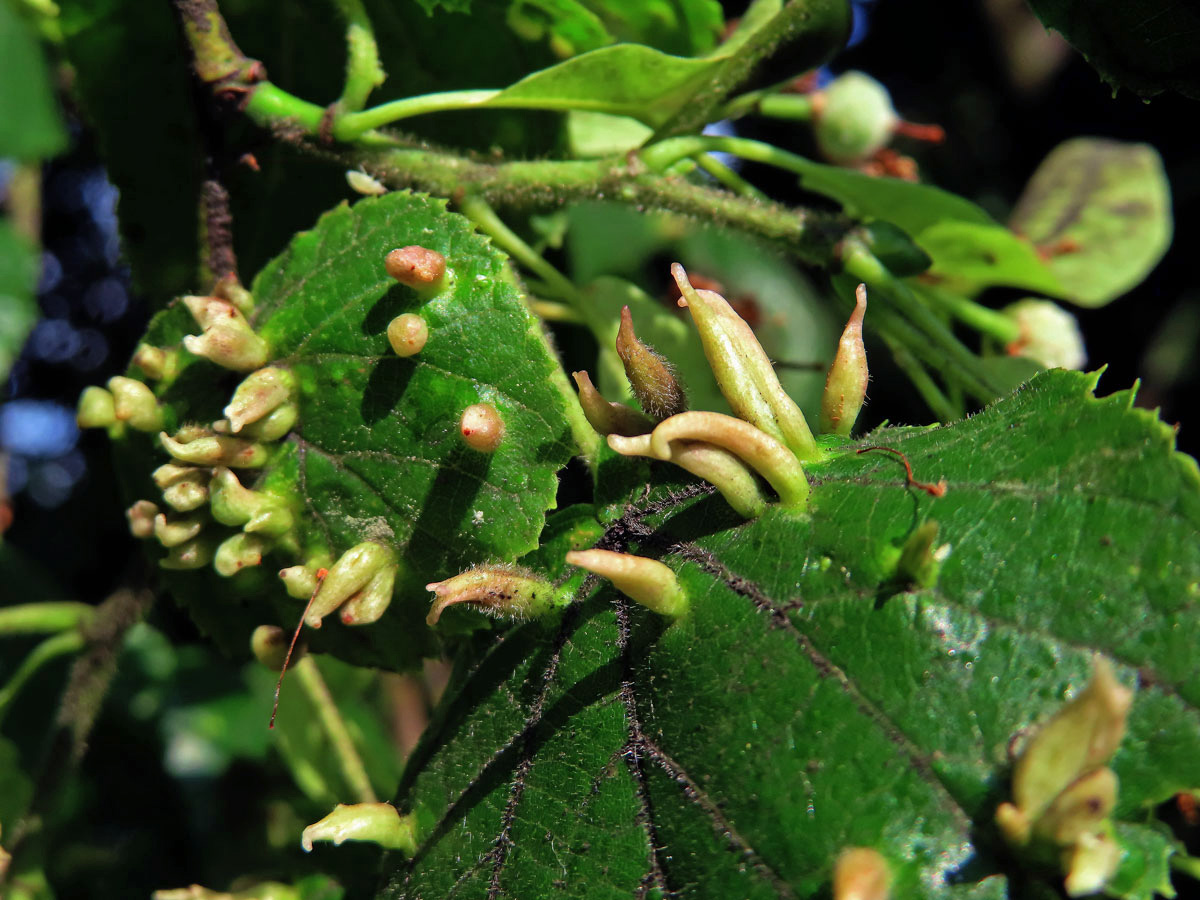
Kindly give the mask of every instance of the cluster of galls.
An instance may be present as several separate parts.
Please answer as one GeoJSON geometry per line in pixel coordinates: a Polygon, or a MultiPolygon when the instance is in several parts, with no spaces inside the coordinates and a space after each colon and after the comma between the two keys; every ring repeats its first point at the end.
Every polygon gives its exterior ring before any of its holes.
{"type": "MultiPolygon", "coordinates": [[[[694,289],[681,265],[671,267],[681,293],[679,304],[689,310],[698,329],[703,348],[719,387],[736,416],[687,409],[686,398],[668,363],[635,336],[628,308],[624,309],[616,346],[634,394],[644,412],[602,398],[585,371],[574,373],[584,411],[593,427],[607,438],[610,448],[623,455],[647,457],[673,463],[715,485],[735,511],[749,518],[762,514],[769,500],[760,479],[772,488],[781,506],[798,512],[805,508],[810,489],[801,464],[819,458],[819,449],[803,413],[781,386],[771,363],[752,330],[723,297],[711,291],[694,289]]],[[[861,330],[866,306],[865,287],[859,286],[856,309],[847,324],[828,375],[822,403],[820,427],[823,432],[848,435],[864,402],[868,374],[861,330]]]]}

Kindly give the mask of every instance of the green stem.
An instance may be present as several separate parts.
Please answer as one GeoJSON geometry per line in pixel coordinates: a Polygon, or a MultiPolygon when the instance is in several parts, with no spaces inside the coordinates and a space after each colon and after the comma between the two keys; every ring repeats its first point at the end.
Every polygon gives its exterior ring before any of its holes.
{"type": "Polygon", "coordinates": [[[385,81],[386,75],[380,62],[372,24],[361,0],[333,0],[346,22],[347,57],[345,82],[342,95],[338,102],[334,128],[349,115],[362,109],[371,92],[385,81]]]}
{"type": "Polygon", "coordinates": [[[50,634],[83,627],[92,620],[96,609],[92,605],[76,602],[62,601],[32,603],[0,608],[0,635],[50,634]]]}
{"type": "MultiPolygon", "coordinates": [[[[334,138],[348,143],[367,132],[409,117],[437,112],[472,108],[488,103],[500,94],[500,90],[458,90],[404,98],[340,117],[333,129],[334,138]]],[[[493,105],[503,108],[545,109],[565,109],[561,104],[548,106],[544,101],[515,99],[509,102],[502,101],[493,105]]]]}
{"type": "Polygon", "coordinates": [[[768,94],[760,99],[754,108],[755,112],[768,117],[793,121],[812,122],[814,111],[812,96],[799,94],[768,94]]]}
{"type": "Polygon", "coordinates": [[[890,350],[897,365],[907,376],[936,417],[942,422],[950,422],[961,418],[961,412],[932,379],[924,366],[909,350],[906,346],[888,335],[883,335],[884,341],[890,350]]]}
{"type": "Polygon", "coordinates": [[[73,629],[56,634],[39,643],[23,660],[0,691],[0,722],[2,722],[9,706],[25,683],[43,666],[57,657],[77,652],[83,648],[85,640],[81,631],[73,629]]]}
{"type": "Polygon", "coordinates": [[[317,665],[311,656],[303,656],[293,667],[296,675],[317,713],[320,724],[330,742],[342,773],[357,802],[372,803],[378,799],[372,787],[363,762],[355,746],[345,723],[317,665]]]}
{"type": "Polygon", "coordinates": [[[1020,328],[1017,322],[1000,312],[983,306],[968,298],[945,289],[929,286],[921,286],[919,293],[935,302],[957,319],[975,330],[992,338],[1005,347],[1020,338],[1020,328]]]}
{"type": "Polygon", "coordinates": [[[701,154],[695,157],[695,161],[701,169],[713,177],[725,187],[742,196],[759,200],[768,200],[769,198],[731,168],[710,154],[701,154]]]}

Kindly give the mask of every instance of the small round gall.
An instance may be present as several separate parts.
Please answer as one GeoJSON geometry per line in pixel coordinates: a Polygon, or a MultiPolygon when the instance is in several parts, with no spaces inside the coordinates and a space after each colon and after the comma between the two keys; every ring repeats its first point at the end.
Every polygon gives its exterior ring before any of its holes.
{"type": "Polygon", "coordinates": [[[385,266],[388,275],[400,283],[417,290],[427,290],[436,286],[444,276],[446,268],[446,261],[443,255],[434,250],[415,245],[392,250],[386,255],[385,266]]]}
{"type": "Polygon", "coordinates": [[[467,407],[462,414],[459,425],[462,438],[468,446],[480,452],[490,453],[496,450],[503,439],[505,429],[504,422],[494,405],[487,403],[479,403],[467,407]]]}
{"type": "Polygon", "coordinates": [[[403,314],[392,319],[387,328],[387,335],[389,343],[396,354],[401,357],[408,357],[419,353],[424,347],[428,338],[428,327],[425,321],[421,316],[414,314],[403,314]]]}

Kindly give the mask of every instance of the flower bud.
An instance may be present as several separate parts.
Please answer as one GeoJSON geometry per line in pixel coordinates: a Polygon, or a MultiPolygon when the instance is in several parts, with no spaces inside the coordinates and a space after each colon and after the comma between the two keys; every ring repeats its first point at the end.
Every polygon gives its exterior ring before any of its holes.
{"type": "Polygon", "coordinates": [[[157,505],[147,500],[138,500],[126,510],[130,533],[137,539],[147,539],[153,536],[155,532],[155,519],[159,514],[157,505]]]}
{"type": "Polygon", "coordinates": [[[636,602],[656,613],[672,619],[680,617],[688,611],[689,601],[673,570],[661,562],[630,554],[597,549],[578,551],[569,551],[566,555],[566,563],[580,567],[610,580],[616,588],[636,602]]]}
{"type": "Polygon", "coordinates": [[[365,587],[354,595],[341,606],[339,613],[342,623],[346,625],[360,625],[374,623],[384,614],[392,599],[396,574],[396,565],[385,568],[375,574],[365,587]]]}
{"type": "Polygon", "coordinates": [[[750,327],[719,294],[709,291],[697,291],[692,287],[682,266],[677,263],[672,265],[672,273],[681,292],[680,305],[688,308],[698,329],[704,351],[721,391],[737,416],[786,446],[802,461],[816,457],[816,445],[803,413],[781,386],[770,361],[750,327]]]}
{"type": "Polygon", "coordinates": [[[154,518],[154,535],[163,547],[170,548],[180,545],[198,536],[203,528],[204,518],[200,515],[167,518],[166,514],[160,513],[154,518]]]}
{"type": "Polygon", "coordinates": [[[164,569],[177,570],[189,570],[201,568],[211,561],[213,553],[212,541],[204,537],[198,537],[192,540],[170,548],[166,557],[160,561],[159,565],[164,569]]]}
{"type": "Polygon", "coordinates": [[[89,386],[83,390],[78,401],[76,421],[80,428],[97,428],[110,426],[116,423],[115,405],[113,395],[106,389],[96,386],[89,386]]]}
{"type": "Polygon", "coordinates": [[[399,850],[410,856],[416,852],[417,842],[412,816],[401,816],[393,805],[386,803],[376,802],[349,805],[338,804],[332,812],[319,821],[305,828],[302,834],[302,846],[306,852],[311,852],[314,841],[331,841],[336,846],[348,840],[373,842],[385,849],[399,850]]]}
{"type": "Polygon", "coordinates": [[[1087,359],[1082,336],[1075,316],[1056,304],[1047,300],[1028,298],[1010,305],[1003,310],[1004,315],[1015,321],[1020,329],[1018,339],[1007,347],[1008,354],[1027,357],[1047,368],[1061,367],[1066,369],[1081,370],[1087,359]]]}
{"type": "Polygon", "coordinates": [[[178,369],[178,351],[166,349],[143,343],[138,345],[131,362],[142,370],[148,379],[157,380],[170,380],[174,378],[178,369]]]}
{"type": "Polygon", "coordinates": [[[624,404],[608,401],[594,386],[587,371],[571,373],[578,389],[580,404],[590,425],[601,435],[612,435],[631,436],[648,434],[655,424],[641,413],[624,404]]]}
{"type": "Polygon", "coordinates": [[[387,254],[384,265],[388,275],[400,283],[423,293],[436,290],[444,278],[446,267],[446,259],[441,253],[421,246],[413,245],[393,250],[387,254]]]}
{"type": "Polygon", "coordinates": [[[107,386],[113,397],[115,418],[119,421],[125,422],[131,427],[141,431],[156,431],[162,428],[163,420],[162,411],[152,390],[142,382],[121,376],[115,376],[109,379],[107,386]]]}
{"type": "Polygon", "coordinates": [[[616,340],[616,351],[621,360],[634,395],[647,415],[658,421],[687,410],[687,400],[683,389],[670,364],[661,355],[636,337],[629,306],[622,308],[620,325],[616,340]]]}
{"type": "Polygon", "coordinates": [[[847,323],[840,339],[837,352],[828,373],[822,399],[819,428],[821,432],[848,436],[864,403],[868,379],[868,372],[862,327],[867,304],[866,285],[861,283],[856,290],[856,306],[847,323]]]}
{"type": "Polygon", "coordinates": [[[465,443],[474,450],[485,453],[494,452],[499,446],[503,438],[505,430],[504,422],[495,406],[489,403],[478,403],[467,407],[461,415],[459,426],[461,435],[465,443]]]}
{"type": "Polygon", "coordinates": [[[276,367],[266,367],[251,373],[236,388],[230,403],[224,408],[224,414],[229,420],[232,432],[236,434],[247,424],[258,421],[290,399],[295,387],[295,378],[288,370],[276,367]]]}
{"type": "Polygon", "coordinates": [[[239,573],[243,568],[261,565],[263,555],[270,547],[270,540],[259,535],[240,533],[228,538],[217,547],[213,561],[215,570],[225,578],[239,573]]]}
{"type": "Polygon", "coordinates": [[[391,550],[378,543],[367,541],[359,544],[347,551],[330,567],[326,576],[320,585],[305,617],[305,623],[314,628],[319,628],[324,617],[367,586],[376,575],[385,568],[394,566],[394,556],[391,550]]]}
{"type": "MultiPolygon", "coordinates": [[[[251,639],[251,649],[257,660],[272,671],[281,671],[287,655],[290,639],[286,631],[278,626],[270,625],[260,625],[253,631],[251,639]]],[[[302,657],[306,651],[305,645],[298,642],[293,655],[294,660],[302,657]]]]}
{"type": "Polygon", "coordinates": [[[443,581],[427,584],[426,588],[437,595],[426,620],[431,627],[438,622],[443,611],[449,606],[465,603],[486,614],[505,619],[520,620],[540,617],[567,603],[569,598],[561,595],[550,583],[523,570],[505,566],[479,566],[443,581]]]}
{"type": "Polygon", "coordinates": [[[399,357],[410,357],[420,352],[424,347],[428,338],[428,327],[424,318],[415,314],[408,313],[396,317],[391,320],[387,328],[387,338],[392,349],[399,357]]]}
{"type": "Polygon", "coordinates": [[[809,486],[800,463],[789,449],[773,438],[743,420],[717,413],[690,411],[665,420],[652,431],[650,445],[653,455],[662,460],[671,459],[671,442],[681,440],[708,442],[731,452],[751,467],[769,483],[779,496],[782,506],[802,511],[807,504],[809,486]]]}
{"type": "Polygon", "coordinates": [[[862,72],[850,71],[835,79],[822,93],[820,101],[815,105],[815,136],[820,153],[831,162],[841,165],[849,165],[865,160],[887,144],[900,122],[886,87],[862,72]]]}
{"type": "Polygon", "coordinates": [[[835,864],[833,880],[833,900],[886,900],[890,895],[891,875],[890,868],[882,855],[874,849],[857,847],[842,851],[835,864]]]}
{"type": "Polygon", "coordinates": [[[229,466],[242,468],[261,467],[266,463],[269,454],[267,448],[261,444],[223,435],[208,434],[198,435],[186,434],[181,430],[174,439],[164,432],[160,433],[160,441],[167,452],[177,460],[201,466],[229,466]],[[181,437],[192,438],[187,441],[176,439],[181,437]]]}
{"type": "MultiPolygon", "coordinates": [[[[669,445],[671,455],[668,461],[705,480],[718,489],[734,511],[747,518],[755,518],[766,509],[767,502],[757,480],[750,469],[733,453],[703,441],[673,441],[669,445]]],[[[650,435],[628,437],[609,435],[608,442],[610,448],[624,456],[638,456],[657,459],[652,450],[650,435]]]]}

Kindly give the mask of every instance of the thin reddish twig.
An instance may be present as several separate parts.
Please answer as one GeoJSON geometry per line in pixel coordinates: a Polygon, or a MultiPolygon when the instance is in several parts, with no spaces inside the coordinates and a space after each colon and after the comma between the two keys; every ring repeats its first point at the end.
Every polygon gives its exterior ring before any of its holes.
{"type": "Polygon", "coordinates": [[[905,467],[907,484],[926,492],[937,499],[943,497],[947,491],[947,484],[943,478],[936,483],[923,482],[914,478],[912,467],[906,455],[902,452],[893,448],[884,446],[870,446],[857,450],[857,454],[861,454],[872,451],[882,451],[890,453],[898,457],[905,467]]]}
{"type": "Polygon", "coordinates": [[[295,630],[285,658],[275,690],[273,708],[268,727],[273,730],[279,705],[282,682],[289,665],[300,633],[304,625],[305,619],[311,606],[315,599],[328,572],[327,568],[319,568],[316,574],[316,585],[303,611],[299,622],[295,630]]]}

